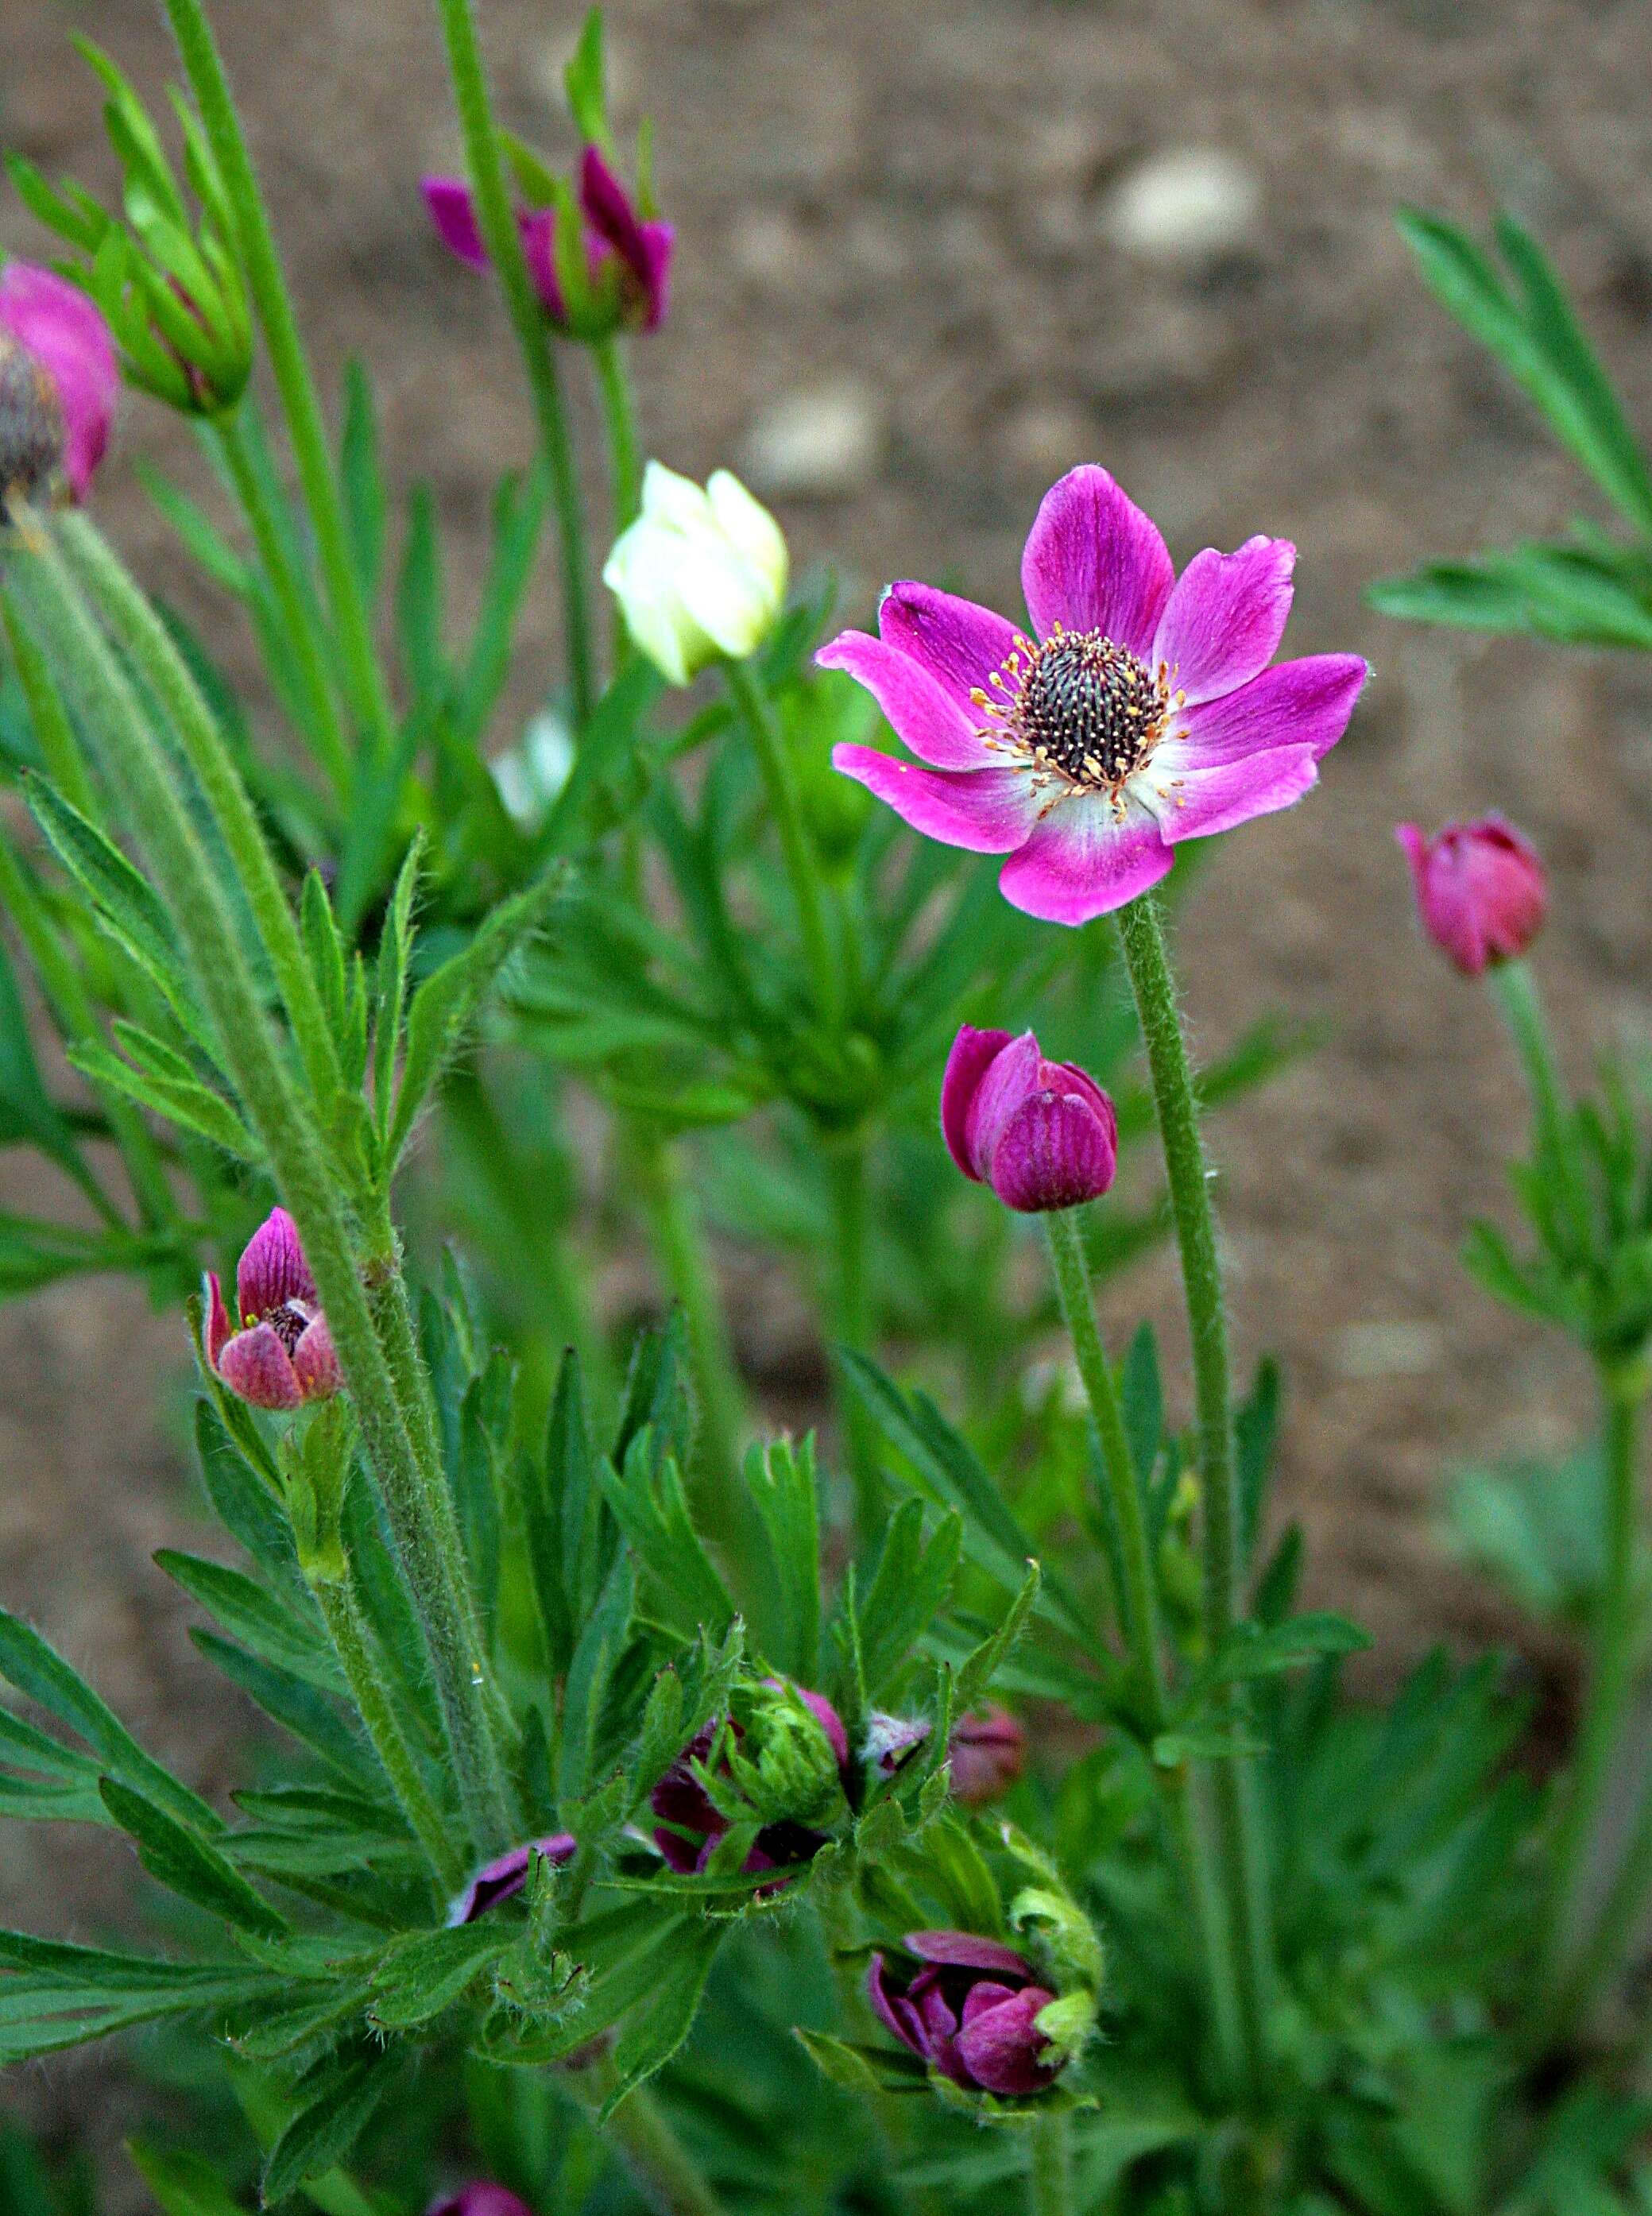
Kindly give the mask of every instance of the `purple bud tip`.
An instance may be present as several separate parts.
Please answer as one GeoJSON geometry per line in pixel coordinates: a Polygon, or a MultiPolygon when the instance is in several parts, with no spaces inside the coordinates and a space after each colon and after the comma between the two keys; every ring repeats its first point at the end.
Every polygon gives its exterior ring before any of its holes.
{"type": "Polygon", "coordinates": [[[1496,815],[1473,821],[1448,823],[1431,840],[1412,822],[1396,826],[1396,835],[1410,864],[1419,917],[1427,935],[1464,975],[1478,977],[1490,963],[1521,957],[1534,941],[1545,918],[1549,894],[1546,873],[1533,845],[1514,827],[1496,815]]]}
{"type": "Polygon", "coordinates": [[[1045,1212],[1069,1208],[1104,1195],[1113,1180],[1117,1160],[1117,1118],[1111,1099],[1087,1073],[1074,1064],[1047,1062],[1031,1031],[1015,1038],[1005,1031],[961,1027],[949,1056],[941,1092],[942,1134],[957,1166],[974,1181],[989,1184],[1002,1203],[1019,1212],[1045,1212]]]}
{"type": "Polygon", "coordinates": [[[1036,2017],[1056,1997],[1039,1982],[1032,1965],[1014,1948],[959,1930],[908,1933],[901,1946],[918,1967],[909,1973],[876,1954],[868,1970],[867,1990],[873,2009],[890,2033],[935,2071],[962,2087],[1008,2098],[1039,2093],[1054,2081],[1061,2065],[1044,2059],[1049,2044],[1036,2028],[1036,2017]]]}
{"type": "Polygon", "coordinates": [[[994,1705],[963,1718],[953,1727],[948,1746],[952,1796],[966,1807],[980,1807],[999,1799],[1020,1779],[1026,1764],[1026,1738],[1017,1720],[1001,1706],[994,1705]]]}
{"type": "Polygon", "coordinates": [[[454,2193],[434,2202],[427,2216],[533,2216],[533,2213],[520,2197],[501,2185],[479,2180],[465,2185],[454,2193]]]}
{"type": "Polygon", "coordinates": [[[208,1365],[236,1394],[255,1407],[287,1412],[337,1393],[342,1382],[336,1354],[293,1220],[283,1208],[276,1207],[242,1253],[237,1272],[237,1321],[232,1327],[218,1277],[209,1272],[206,1282],[204,1342],[208,1365]]]}
{"type": "MultiPolygon", "coordinates": [[[[0,273],[0,335],[29,359],[55,403],[57,448],[49,467],[60,465],[75,499],[84,500],[108,444],[120,392],[119,367],[108,326],[96,304],[77,286],[46,268],[12,261],[0,273]]],[[[0,352],[0,496],[26,480],[17,456],[5,454],[8,411],[17,405],[15,369],[7,375],[4,354],[0,352]]],[[[40,429],[38,422],[28,434],[38,459],[40,429]]],[[[39,393],[38,380],[28,380],[30,389],[39,393]]]]}

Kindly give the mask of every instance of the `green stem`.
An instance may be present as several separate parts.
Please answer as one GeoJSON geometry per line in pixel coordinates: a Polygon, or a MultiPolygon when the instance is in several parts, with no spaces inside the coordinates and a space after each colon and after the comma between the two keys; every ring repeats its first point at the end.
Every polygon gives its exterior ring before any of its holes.
{"type": "Polygon", "coordinates": [[[231,205],[248,285],[262,328],[312,526],[330,603],[357,715],[385,760],[390,754],[396,721],[375,646],[366,598],[354,563],[322,411],[249,150],[201,0],[163,0],[206,132],[231,205]]]}
{"type": "Polygon", "coordinates": [[[601,2119],[601,2108],[618,2081],[612,2057],[605,2053],[581,2065],[565,2065],[556,2072],[558,2082],[598,2125],[601,2133],[620,2156],[640,2194],[656,2216],[724,2216],[722,2204],[646,2086],[634,2089],[605,2121],[601,2119]]]}
{"type": "Polygon", "coordinates": [[[1569,1977],[1589,1868],[1589,1850],[1612,1777],[1632,1693],[1637,1625],[1634,1578],[1638,1518],[1637,1460],[1643,1382],[1637,1370],[1623,1379],[1604,1370],[1606,1488],[1604,1573],[1592,1627],[1589,1684],[1570,1776],[1556,1836],[1543,1927],[1534,2024],[1551,2038],[1577,1980],[1569,1977]]]}
{"type": "Polygon", "coordinates": [[[597,342],[593,348],[610,459],[615,536],[634,521],[640,508],[642,466],[633,394],[622,342],[616,335],[597,342]]]}
{"type": "Polygon", "coordinates": [[[623,1142],[659,1272],[669,1292],[682,1310],[701,1397],[704,1424],[701,1456],[720,1505],[726,1510],[732,1500],[747,1414],[722,1294],[698,1210],[686,1189],[678,1148],[658,1128],[639,1118],[629,1118],[624,1128],[623,1142]]]}
{"type": "MultiPolygon", "coordinates": [[[[1123,1563],[1125,1629],[1137,1680],[1149,1748],[1164,1727],[1167,1691],[1157,1592],[1141,1488],[1128,1439],[1118,1386],[1100,1333],[1077,1210],[1057,1210],[1045,1216],[1058,1298],[1094,1422],[1123,1563]]],[[[1218,1895],[1208,1846],[1196,1821],[1185,1764],[1167,1770],[1156,1762],[1152,1765],[1166,1808],[1167,1820],[1193,1894],[1204,1967],[1225,2067],[1230,2078],[1237,2076],[1242,2054],[1238,1998],[1223,1933],[1218,1895]]]]}
{"type": "Polygon", "coordinates": [[[373,1666],[365,1627],[346,1566],[341,1560],[333,1575],[306,1564],[305,1577],[319,1607],[357,1710],[402,1810],[429,1862],[445,1902],[459,1891],[467,1874],[464,1860],[455,1852],[451,1827],[436,1807],[373,1666]]]}
{"type": "Polygon", "coordinates": [[[1031,2127],[1029,2153],[1029,2207],[1032,2216],[1076,2216],[1071,2142],[1069,2118],[1063,2112],[1040,2116],[1031,2127]]]}
{"type": "Polygon", "coordinates": [[[98,803],[81,746],[46,660],[17,618],[10,595],[0,591],[0,613],[30,720],[50,779],[59,793],[89,821],[98,819],[98,803]]]}
{"type": "Polygon", "coordinates": [[[471,0],[438,0],[479,228],[502,286],[532,391],[541,444],[549,464],[559,532],[566,648],[575,721],[582,731],[589,719],[595,696],[589,600],[580,489],[564,389],[543,311],[535,292],[513,208],[471,0]]]}
{"type": "Polygon", "coordinates": [[[434,1676],[475,1847],[484,1853],[509,1843],[513,1826],[464,1592],[437,1539],[428,1472],[421,1464],[366,1300],[334,1171],[290,1081],[219,883],[131,685],[77,596],[60,556],[34,520],[19,520],[16,528],[28,560],[17,574],[44,644],[76,687],[85,718],[100,734],[109,772],[178,931],[190,969],[222,1048],[227,1072],[296,1222],[430,1650],[434,1676]]]}
{"type": "MultiPolygon", "coordinates": [[[[833,1230],[828,1301],[832,1334],[837,1345],[860,1352],[872,1353],[875,1332],[868,1265],[869,1223],[868,1145],[864,1133],[827,1141],[823,1148],[830,1186],[833,1230]]],[[[830,1363],[855,1506],[856,1532],[863,1545],[872,1542],[882,1530],[886,1507],[874,1425],[835,1361],[830,1363]]]]}
{"type": "MultiPolygon", "coordinates": [[[[1227,1316],[1195,1094],[1157,903],[1148,893],[1119,911],[1119,932],[1149,1061],[1183,1277],[1194,1377],[1204,1548],[1204,1625],[1208,1653],[1220,1649],[1240,1615],[1241,1563],[1238,1501],[1235,1477],[1227,1316]]],[[[1272,1947],[1260,1831],[1236,1751],[1212,1764],[1211,1788],[1216,1807],[1227,1924],[1249,2086],[1260,2094],[1267,2076],[1266,2028],[1272,1947]]],[[[1229,1701],[1226,1728],[1236,1741],[1243,1729],[1243,1705],[1236,1696],[1229,1701]]]]}
{"type": "Polygon", "coordinates": [[[722,666],[728,689],[749,726],[780,841],[813,984],[817,1012],[828,1025],[837,1025],[841,1014],[841,983],[826,922],[820,877],[785,747],[768,700],[747,662],[725,661],[722,666]]]}
{"type": "Polygon", "coordinates": [[[1528,1086],[1538,1154],[1550,1163],[1581,1254],[1589,1251],[1591,1228],[1587,1198],[1580,1184],[1574,1154],[1567,1141],[1568,1114],[1545,1015],[1532,973],[1523,958],[1494,963],[1489,973],[1489,982],[1510,1031],[1528,1086]]]}
{"type": "Polygon", "coordinates": [[[250,449],[243,412],[239,409],[213,423],[213,438],[239,502],[284,625],[307,711],[306,737],[341,801],[348,801],[353,779],[349,745],[336,699],[325,649],[305,585],[293,564],[287,542],[272,509],[265,482],[250,449]]]}
{"type": "Polygon", "coordinates": [[[268,955],[309,1080],[325,1117],[330,1116],[342,1088],[336,1050],[299,929],[250,798],[214,718],[167,629],[152,606],[86,514],[71,513],[59,526],[71,566],[158,699],[201,786],[268,955]]]}
{"type": "Polygon", "coordinates": [[[1591,1934],[1537,2028],[1539,2049],[1550,2049],[1561,2042],[1587,2014],[1608,1974],[1623,1963],[1639,1931],[1652,1888],[1652,1782],[1643,1790],[1631,1828],[1630,1841],[1591,1934]]]}

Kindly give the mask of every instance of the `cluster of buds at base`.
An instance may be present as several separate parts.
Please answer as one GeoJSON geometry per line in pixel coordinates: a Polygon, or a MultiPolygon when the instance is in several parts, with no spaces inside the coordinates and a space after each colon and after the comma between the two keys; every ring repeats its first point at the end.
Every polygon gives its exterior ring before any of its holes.
{"type": "Polygon", "coordinates": [[[338,1392],[342,1379],[330,1331],[293,1220],[278,1206],[254,1235],[240,1258],[237,1272],[237,1321],[229,1317],[216,1273],[208,1272],[205,1285],[203,1342],[207,1366],[239,1397],[256,1407],[288,1412],[338,1392]]]}
{"type": "Polygon", "coordinates": [[[120,393],[119,369],[107,323],[97,308],[76,286],[50,270],[14,261],[0,271],[0,513],[10,496],[31,502],[54,494],[60,480],[76,501],[85,499],[108,445],[120,393]]]}
{"type": "Polygon", "coordinates": [[[108,91],[104,122],[123,173],[122,212],[112,214],[73,182],[55,189],[36,167],[15,155],[7,161],[12,181],[30,211],[72,249],[65,270],[108,323],[127,382],[185,414],[210,417],[233,409],[245,390],[252,367],[252,323],[235,243],[234,221],[222,179],[200,124],[179,102],[176,103],[184,139],[184,180],[198,206],[192,208],[143,102],[113,61],[89,40],[76,41],[108,91]]]}
{"type": "Polygon", "coordinates": [[[618,600],[632,642],[672,685],[685,686],[718,659],[743,660],[756,651],[773,629],[784,606],[789,572],[789,551],[776,520],[730,471],[716,471],[703,489],[656,461],[650,461],[644,473],[639,514],[614,543],[603,571],[603,582],[618,600]]]}
{"type": "Polygon", "coordinates": [[[450,1905],[446,1920],[449,1928],[468,1924],[502,1902],[518,1896],[525,1889],[535,1859],[559,1867],[573,1860],[578,1844],[573,1834],[564,1832],[537,1838],[502,1853],[479,1868],[450,1905]]]}
{"type": "Polygon", "coordinates": [[[845,1813],[850,1751],[844,1727],[831,1702],[817,1693],[769,1678],[737,1696],[736,1714],[703,1727],[661,1780],[650,1795],[655,1844],[669,1867],[683,1874],[704,1872],[719,1843],[739,1823],[759,1826],[741,1868],[748,1874],[805,1865],[828,1842],[826,1826],[845,1813]]]}
{"type": "Polygon", "coordinates": [[[487,2181],[475,2181],[432,2204],[426,2216],[534,2216],[521,2198],[502,2186],[487,2181]]]}
{"type": "Polygon", "coordinates": [[[1542,927],[1548,904],[1548,882],[1543,865],[1533,846],[1514,826],[1495,815],[1476,820],[1448,823],[1431,840],[1414,822],[1396,826],[1396,835],[1410,864],[1419,918],[1427,934],[1461,973],[1477,977],[1491,964],[1524,956],[1542,927]]]}
{"type": "Polygon", "coordinates": [[[1077,1065],[1047,1062],[1031,1031],[1020,1036],[965,1025],[956,1036],[943,1079],[940,1111],[943,1137],[956,1164],[971,1180],[989,1185],[1002,1203],[1018,1213],[1040,1213],[1069,1209],[1104,1195],[1114,1179],[1118,1150],[1118,1119],[1110,1097],[1077,1065]]]}

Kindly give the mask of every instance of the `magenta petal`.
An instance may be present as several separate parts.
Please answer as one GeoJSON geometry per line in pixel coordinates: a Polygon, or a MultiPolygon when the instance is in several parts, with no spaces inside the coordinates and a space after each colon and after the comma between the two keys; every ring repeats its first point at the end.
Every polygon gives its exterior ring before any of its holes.
{"type": "Polygon", "coordinates": [[[219,1374],[233,1392],[253,1406],[273,1411],[287,1411],[300,1406],[304,1395],[292,1361],[274,1327],[262,1323],[234,1334],[223,1346],[217,1365],[219,1374]]]}
{"type": "Polygon", "coordinates": [[[1153,768],[1180,774],[1185,769],[1227,763],[1264,750],[1287,746],[1308,746],[1320,760],[1343,735],[1369,671],[1360,656],[1323,655],[1275,665],[1235,691],[1186,711],[1177,720],[1174,735],[1154,758],[1153,768]]]}
{"type": "Polygon", "coordinates": [[[520,1894],[527,1881],[533,1859],[537,1856],[559,1866],[571,1861],[578,1848],[573,1834],[564,1832],[543,1837],[508,1850],[481,1867],[450,1906],[447,1921],[451,1927],[471,1923],[493,1905],[520,1894]]]}
{"type": "Polygon", "coordinates": [[[844,670],[871,693],[887,720],[910,750],[927,764],[940,769],[970,770],[988,766],[995,758],[979,733],[980,711],[968,712],[953,692],[946,691],[919,661],[882,640],[860,632],[847,631],[821,648],[814,657],[820,667],[844,670]]]}
{"type": "Polygon", "coordinates": [[[286,1209],[277,1206],[254,1234],[241,1256],[237,1269],[237,1295],[240,1314],[243,1320],[261,1317],[290,1302],[314,1303],[317,1290],[304,1256],[296,1225],[286,1209]]]}
{"type": "Polygon", "coordinates": [[[552,207],[517,211],[517,223],[528,268],[539,301],[551,320],[560,326],[566,322],[566,307],[556,268],[556,211],[552,207]]]}
{"type": "Polygon", "coordinates": [[[802,1687],[795,1687],[798,1695],[820,1725],[832,1747],[840,1770],[847,1770],[849,1757],[848,1742],[845,1727],[831,1702],[825,1696],[802,1687]]]}
{"type": "Polygon", "coordinates": [[[231,1324],[222,1296],[220,1283],[217,1272],[207,1271],[203,1286],[203,1345],[208,1365],[214,1372],[218,1371],[219,1355],[231,1334],[231,1324]]]}
{"type": "Polygon", "coordinates": [[[940,1114],[943,1139],[956,1165],[971,1181],[983,1182],[969,1150],[967,1136],[970,1112],[978,1088],[997,1056],[1009,1044],[1012,1035],[1007,1031],[980,1029],[965,1025],[959,1029],[949,1055],[941,1087],[940,1114]]]}
{"type": "Polygon", "coordinates": [[[1022,568],[1023,589],[1033,623],[1041,637],[1047,638],[1058,624],[1071,631],[1096,631],[1145,659],[1174,579],[1170,558],[1156,524],[1131,501],[1105,469],[1084,465],[1064,476],[1045,496],[1025,546],[1022,568]]]}
{"type": "Polygon", "coordinates": [[[927,2058],[928,2043],[920,2017],[903,1993],[891,1984],[884,1955],[874,1953],[867,1969],[866,1992],[875,2013],[891,2034],[913,2052],[927,2058]]]}
{"type": "Polygon", "coordinates": [[[1197,555],[1177,580],[1160,621],[1151,651],[1151,666],[1168,665],[1171,688],[1193,705],[1232,691],[1266,669],[1277,649],[1291,611],[1295,547],[1290,541],[1257,536],[1230,556],[1209,548],[1197,555]]]}
{"type": "Polygon", "coordinates": [[[342,1375],[324,1313],[317,1313],[300,1334],[292,1353],[293,1366],[305,1401],[330,1397],[342,1388],[342,1375]]]}
{"type": "Polygon", "coordinates": [[[833,749],[833,766],[864,785],[917,831],[946,844],[979,853],[1009,853],[1026,840],[1036,819],[1037,800],[1029,778],[1020,769],[948,772],[923,767],[864,746],[841,744],[833,749]]]}
{"type": "Polygon", "coordinates": [[[640,226],[639,242],[641,260],[638,273],[642,285],[646,305],[643,329],[649,331],[657,329],[663,322],[669,309],[670,292],[669,278],[675,235],[674,225],[664,221],[649,220],[640,226]]]}
{"type": "Polygon", "coordinates": [[[1029,1097],[1008,1120],[994,1148],[990,1168],[991,1186],[1002,1204],[1020,1213],[1046,1212],[1074,1207],[1103,1196],[1113,1184],[1117,1158],[1116,1139],[1085,1099],[1045,1089],[1029,1097]]]}
{"type": "Polygon", "coordinates": [[[980,1179],[989,1178],[992,1157],[1002,1130],[1014,1112],[1043,1083],[1045,1065],[1036,1037],[1030,1030],[1012,1040],[996,1055],[977,1089],[965,1123],[964,1146],[980,1179]]]}
{"type": "Polygon", "coordinates": [[[487,2181],[470,2182],[458,2192],[438,2201],[427,2212],[427,2216],[533,2216],[525,2202],[508,2188],[487,2181]]]}
{"type": "Polygon", "coordinates": [[[975,717],[979,709],[971,697],[973,691],[987,689],[991,674],[1001,668],[1023,636],[1008,619],[973,602],[919,582],[909,581],[892,584],[878,606],[878,630],[884,643],[919,662],[966,715],[975,717]]]}
{"type": "Polygon", "coordinates": [[[108,323],[96,304],[78,286],[50,270],[22,262],[10,262],[0,274],[0,327],[46,371],[56,391],[65,430],[63,466],[77,499],[83,501],[108,445],[120,393],[119,366],[108,323]]]}
{"type": "Polygon", "coordinates": [[[438,237],[452,253],[474,268],[486,268],[489,257],[478,220],[473,194],[469,186],[461,179],[445,175],[428,175],[421,180],[421,190],[438,237]]]}
{"type": "Polygon", "coordinates": [[[595,145],[587,145],[582,156],[580,192],[582,210],[594,233],[622,261],[633,279],[643,305],[643,328],[651,330],[660,326],[668,305],[669,266],[675,236],[671,225],[640,219],[632,198],[595,145]]]}
{"type": "Polygon", "coordinates": [[[1064,800],[1045,818],[1000,872],[1000,889],[1012,904],[1040,919],[1076,926],[1122,906],[1161,880],[1172,865],[1173,855],[1154,821],[1134,812],[1121,823],[1106,798],[1064,800]]]}
{"type": "Polygon", "coordinates": [[[1318,781],[1317,760],[1310,746],[1282,746],[1221,765],[1189,771],[1166,795],[1162,823],[1163,839],[1171,843],[1226,831],[1251,818],[1291,805],[1318,781]]]}
{"type": "Polygon", "coordinates": [[[1036,2028],[1034,2018],[1055,1998],[1046,1989],[1029,1986],[970,2016],[957,2035],[956,2051],[971,2081],[985,2090],[1004,2097],[1024,2096],[1039,2091],[1051,2082],[1056,2072],[1039,2060],[1047,2044],[1036,2028]]]}
{"type": "Polygon", "coordinates": [[[908,1951],[927,1964],[971,1968],[1031,1981],[1034,1975],[1032,1967],[1019,1952],[1002,1943],[956,1930],[935,1930],[909,1932],[901,1942],[908,1951]]]}

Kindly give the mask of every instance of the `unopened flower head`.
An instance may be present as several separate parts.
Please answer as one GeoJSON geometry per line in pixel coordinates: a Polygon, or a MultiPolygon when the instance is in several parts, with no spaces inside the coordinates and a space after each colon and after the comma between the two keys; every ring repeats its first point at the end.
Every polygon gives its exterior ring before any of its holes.
{"type": "Polygon", "coordinates": [[[543,1837],[507,1850],[478,1868],[449,1906],[447,1921],[450,1927],[472,1923],[491,1908],[522,1893],[536,1857],[559,1867],[572,1860],[578,1846],[573,1834],[564,1832],[543,1837]]]}
{"type": "Polygon", "coordinates": [[[1057,2000],[1024,1955],[1002,1943],[955,1930],[909,1932],[900,1943],[905,1961],[879,1953],[872,1956],[866,1986],[873,2008],[889,2031],[934,2071],[960,2087],[1006,2097],[1022,2097],[1040,2092],[1054,2082],[1065,2059],[1039,2028],[1038,2017],[1057,2000]]]}
{"type": "Polygon", "coordinates": [[[18,261],[0,269],[0,505],[9,492],[31,499],[51,492],[59,469],[74,499],[84,500],[107,447],[120,391],[119,370],[108,329],[97,307],[78,287],[52,271],[18,261]]]}
{"type": "Polygon", "coordinates": [[[681,1871],[704,1871],[718,1843],[731,1829],[737,1810],[761,1826],[742,1867],[748,1873],[803,1864],[827,1842],[821,1827],[845,1812],[843,1791],[850,1758],[847,1734],[832,1703],[818,1693],[770,1679],[738,1696],[739,1714],[705,1726],[661,1780],[650,1796],[656,1844],[669,1866],[681,1871]],[[715,1759],[715,1799],[704,1782],[707,1764],[715,1759]]]}
{"type": "Polygon", "coordinates": [[[952,846],[1008,857],[998,882],[1007,900],[1037,917],[1074,926],[1126,903],[1166,875],[1180,840],[1212,834],[1297,800],[1316,781],[1318,761],[1344,732],[1367,668],[1356,656],[1318,656],[1269,668],[1289,614],[1295,551],[1289,542],[1254,537],[1232,555],[1201,551],[1177,580],[1159,530],[1100,467],[1082,466],[1067,475],[1046,495],[1026,545],[1021,575],[1032,629],[920,582],[892,585],[879,607],[879,637],[848,631],[819,650],[822,664],[847,670],[870,690],[916,761],[857,744],[837,747],[834,760],[923,834],[952,846]]]}
{"type": "Polygon", "coordinates": [[[278,1206],[254,1235],[240,1258],[237,1275],[237,1320],[231,1320],[216,1273],[207,1273],[204,1339],[206,1363],[231,1390],[256,1407],[287,1412],[305,1403],[328,1398],[339,1390],[342,1380],[330,1332],[293,1218],[278,1206]]]}
{"type": "Polygon", "coordinates": [[[1489,964],[1522,956],[1535,939],[1545,918],[1549,885],[1542,861],[1525,834],[1498,816],[1447,824],[1431,840],[1413,822],[1396,826],[1396,834],[1411,865],[1419,918],[1429,937],[1462,973],[1477,977],[1489,964]]]}
{"type": "MultiPolygon", "coordinates": [[[[515,216],[529,272],[546,319],[562,335],[591,342],[626,329],[653,332],[663,321],[668,309],[674,227],[642,212],[596,145],[587,145],[581,156],[576,208],[564,185],[558,187],[558,201],[547,205],[517,204],[515,216]]],[[[485,269],[490,261],[472,189],[461,178],[432,175],[421,181],[426,205],[437,234],[449,250],[472,268],[485,269]]]]}
{"type": "Polygon", "coordinates": [[[714,471],[705,488],[651,460],[644,474],[640,514],[615,543],[603,572],[604,582],[618,600],[633,642],[673,685],[685,685],[718,658],[745,659],[771,632],[785,601],[789,568],[786,541],[773,517],[728,471],[714,471]]]}
{"type": "Polygon", "coordinates": [[[966,1807],[982,1807],[1002,1797],[1021,1776],[1026,1761],[1026,1737],[1018,1720],[1000,1705],[993,1704],[962,1718],[953,1727],[947,1744],[952,1797],[966,1807]]]}
{"type": "Polygon", "coordinates": [[[959,1028],[941,1084],[941,1122],[944,1138],[954,1160],[967,1177],[989,1185],[1004,1205],[1022,1213],[1069,1209],[1104,1194],[1113,1183],[1117,1160],[1117,1118],[1110,1097],[1077,1065],[1045,1061],[1035,1036],[965,1026],[959,1028]]]}

